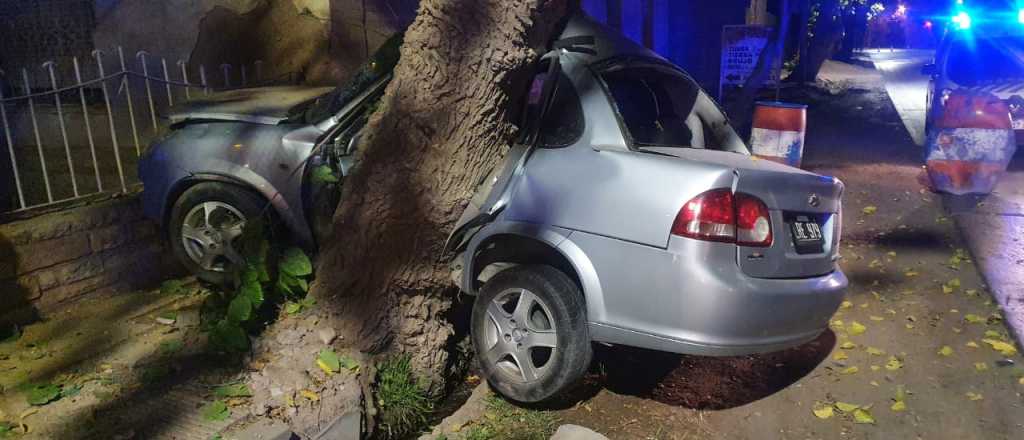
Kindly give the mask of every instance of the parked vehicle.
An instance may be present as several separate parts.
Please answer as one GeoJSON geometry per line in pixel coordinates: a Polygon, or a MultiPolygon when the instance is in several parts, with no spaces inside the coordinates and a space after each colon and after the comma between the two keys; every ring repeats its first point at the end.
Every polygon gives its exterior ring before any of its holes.
{"type": "MultiPolygon", "coordinates": [[[[548,398],[583,376],[592,358],[592,341],[711,356],[768,352],[806,343],[822,333],[842,300],[848,280],[837,266],[843,185],[838,180],[752,157],[714,101],[678,67],[599,24],[581,17],[572,20],[549,54],[542,58],[524,108],[522,136],[502,164],[478,190],[445,248],[456,255],[453,275],[463,291],[476,297],[471,320],[472,337],[485,378],[502,394],[517,401],[534,402],[548,398]]],[[[371,88],[328,121],[305,127],[275,124],[262,129],[235,122],[222,129],[205,122],[156,146],[142,171],[159,177],[143,177],[150,192],[150,182],[213,175],[217,180],[198,179],[186,191],[162,190],[176,184],[161,183],[146,198],[150,213],[168,216],[171,240],[208,246],[182,226],[211,202],[234,215],[235,225],[261,197],[273,198],[263,187],[226,182],[223,177],[242,172],[248,181],[277,186],[288,203],[274,202],[277,214],[290,217],[292,230],[303,228],[299,199],[304,183],[284,181],[278,167],[286,156],[289,171],[299,166],[314,140],[377,92],[371,88]],[[245,129],[264,134],[247,138],[241,150],[261,160],[227,159],[245,129]],[[228,170],[202,174],[200,165],[230,162],[228,170]],[[186,153],[159,152],[165,149],[183,149],[186,153]]]]}
{"type": "Polygon", "coordinates": [[[946,101],[952,93],[959,90],[976,93],[990,94],[1002,100],[1008,105],[1018,144],[1024,142],[1024,21],[1024,9],[1020,14],[1014,14],[1012,22],[1002,23],[1010,20],[981,20],[985,17],[1010,15],[991,13],[984,15],[962,15],[957,23],[968,23],[964,28],[953,27],[944,37],[936,53],[934,63],[926,65],[922,72],[931,77],[929,85],[926,118],[926,132],[931,135],[936,120],[940,118],[946,101]],[[982,23],[971,25],[973,19],[982,23]]]}

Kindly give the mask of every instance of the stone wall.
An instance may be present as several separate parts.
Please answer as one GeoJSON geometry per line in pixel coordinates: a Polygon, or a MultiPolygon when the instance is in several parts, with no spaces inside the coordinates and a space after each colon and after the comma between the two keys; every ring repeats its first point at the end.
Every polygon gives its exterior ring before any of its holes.
{"type": "Polygon", "coordinates": [[[28,319],[33,315],[45,315],[85,295],[95,292],[117,292],[152,286],[169,276],[181,274],[180,268],[163,242],[155,224],[143,218],[139,196],[131,195],[0,225],[0,326],[28,319]]]}

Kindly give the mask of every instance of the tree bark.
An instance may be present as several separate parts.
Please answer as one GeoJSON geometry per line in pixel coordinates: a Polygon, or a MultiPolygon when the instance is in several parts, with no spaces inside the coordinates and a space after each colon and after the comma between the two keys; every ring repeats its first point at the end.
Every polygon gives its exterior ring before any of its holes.
{"type": "Polygon", "coordinates": [[[332,323],[349,346],[370,353],[407,353],[418,372],[434,386],[443,382],[443,371],[448,361],[447,342],[454,331],[446,316],[457,293],[450,280],[450,267],[441,254],[444,242],[480,181],[500,162],[516,132],[510,112],[529,84],[532,63],[544,49],[567,11],[567,0],[422,0],[416,19],[405,34],[400,60],[378,110],[369,120],[353,174],[344,180],[342,198],[335,215],[331,241],[323,245],[313,294],[330,313],[332,323]]]}
{"type": "Polygon", "coordinates": [[[818,2],[819,8],[819,14],[813,28],[813,34],[802,51],[801,56],[793,73],[787,80],[800,83],[813,82],[825,61],[833,56],[837,51],[842,39],[844,31],[840,7],[840,0],[822,0],[818,2]]]}

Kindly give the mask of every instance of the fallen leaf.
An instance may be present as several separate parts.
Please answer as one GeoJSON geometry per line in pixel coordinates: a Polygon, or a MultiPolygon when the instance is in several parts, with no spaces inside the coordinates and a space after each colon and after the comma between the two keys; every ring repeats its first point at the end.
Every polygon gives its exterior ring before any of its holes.
{"type": "Polygon", "coordinates": [[[972,341],[970,341],[965,344],[968,347],[975,348],[979,348],[979,346],[976,342],[972,341]]]}
{"type": "Polygon", "coordinates": [[[894,371],[899,369],[903,367],[903,363],[899,359],[894,356],[891,356],[885,366],[886,370],[894,371]]]}
{"type": "Polygon", "coordinates": [[[966,314],[964,317],[964,321],[965,321],[972,324],[978,323],[982,323],[986,322],[986,319],[978,315],[974,314],[966,314]]]}
{"type": "Polygon", "coordinates": [[[898,400],[892,404],[891,409],[894,412],[900,412],[906,410],[906,405],[904,401],[900,400],[898,400]]]}
{"type": "Polygon", "coordinates": [[[904,272],[904,275],[907,277],[915,277],[919,275],[919,273],[913,270],[908,270],[904,272]]]}
{"type": "Polygon", "coordinates": [[[868,354],[876,356],[880,356],[885,354],[886,353],[882,350],[874,347],[867,347],[867,349],[866,350],[868,354]]]}
{"type": "Polygon", "coordinates": [[[850,375],[855,374],[859,372],[859,368],[856,366],[850,366],[840,371],[840,374],[846,375],[850,375]]]}
{"type": "Polygon", "coordinates": [[[878,209],[876,206],[870,205],[863,208],[862,211],[865,215],[872,215],[876,213],[878,209]]]}
{"type": "Polygon", "coordinates": [[[844,326],[844,324],[842,320],[832,320],[831,322],[830,320],[830,325],[833,329],[838,330],[842,330],[844,326]]]}
{"type": "Polygon", "coordinates": [[[875,420],[871,414],[867,409],[862,408],[858,408],[853,411],[854,422],[860,424],[875,424],[875,420]]]}
{"type": "Polygon", "coordinates": [[[848,350],[856,348],[857,346],[856,344],[849,341],[846,341],[839,345],[839,348],[848,350]]]}
{"type": "Polygon", "coordinates": [[[888,256],[893,257],[897,256],[897,253],[893,251],[886,252],[888,256]]]}
{"type": "Polygon", "coordinates": [[[838,361],[840,361],[848,359],[848,355],[843,351],[837,351],[833,356],[833,360],[838,361]]]}
{"type": "Polygon", "coordinates": [[[333,350],[325,349],[319,353],[316,363],[322,370],[329,374],[338,373],[341,369],[340,360],[337,354],[333,350]]]}
{"type": "Polygon", "coordinates": [[[871,268],[875,268],[882,267],[883,265],[882,261],[878,259],[874,259],[869,263],[868,267],[871,268]]]}
{"type": "Polygon", "coordinates": [[[813,409],[813,414],[820,419],[827,419],[833,417],[834,413],[832,406],[823,406],[818,408],[813,409]]]}
{"type": "Polygon", "coordinates": [[[1012,356],[1016,354],[1017,350],[1015,346],[1009,343],[997,340],[985,338],[981,341],[990,345],[993,349],[998,351],[1007,356],[1012,356]]]}
{"type": "Polygon", "coordinates": [[[958,334],[962,332],[962,329],[958,327],[952,327],[952,330],[953,332],[958,334]]]}
{"type": "Polygon", "coordinates": [[[949,356],[953,354],[953,350],[951,347],[947,346],[943,346],[937,353],[943,356],[949,356]]]}
{"type": "Polygon", "coordinates": [[[853,321],[847,329],[848,332],[852,335],[857,335],[861,334],[865,332],[867,328],[863,325],[856,321],[853,321]]]}
{"type": "Polygon", "coordinates": [[[842,402],[835,402],[835,408],[842,412],[847,413],[852,412],[861,407],[858,405],[842,402]]]}
{"type": "Polygon", "coordinates": [[[869,382],[872,386],[878,387],[881,385],[876,381],[873,380],[869,382]]]}
{"type": "Polygon", "coordinates": [[[1018,379],[1018,383],[1022,385],[1024,385],[1024,377],[1022,377],[1018,379]]]}
{"type": "Polygon", "coordinates": [[[300,391],[300,395],[301,395],[311,401],[318,401],[320,400],[320,396],[316,393],[310,390],[305,389],[300,391]]]}
{"type": "Polygon", "coordinates": [[[983,399],[983,395],[979,393],[969,392],[965,394],[968,399],[972,401],[978,401],[983,399]]]}
{"type": "Polygon", "coordinates": [[[942,287],[943,293],[948,294],[952,294],[954,290],[953,289],[953,288],[946,285],[943,285],[942,287]]]}
{"type": "Polygon", "coordinates": [[[987,338],[1003,339],[1002,335],[998,332],[993,330],[986,330],[984,334],[987,338]]]}
{"type": "Polygon", "coordinates": [[[237,397],[251,397],[253,393],[246,384],[235,384],[233,385],[226,385],[220,386],[214,389],[214,394],[218,397],[222,398],[237,397]]]}
{"type": "Polygon", "coordinates": [[[967,289],[966,291],[965,289],[965,294],[969,296],[976,296],[978,293],[979,292],[975,289],[967,289]]]}
{"type": "Polygon", "coordinates": [[[848,301],[843,301],[841,305],[841,308],[846,309],[852,307],[852,302],[848,301]]]}
{"type": "Polygon", "coordinates": [[[223,400],[217,400],[204,406],[201,411],[202,417],[207,421],[224,421],[230,416],[231,410],[223,400]]]}
{"type": "Polygon", "coordinates": [[[976,362],[978,363],[974,363],[974,366],[977,371],[984,371],[988,370],[988,364],[985,362],[976,362]]]}
{"type": "Polygon", "coordinates": [[[870,368],[872,371],[876,371],[881,370],[879,369],[882,368],[877,365],[871,365],[870,368]]]}
{"type": "Polygon", "coordinates": [[[868,317],[870,318],[869,319],[873,321],[884,321],[885,318],[880,316],[872,315],[868,317]]]}

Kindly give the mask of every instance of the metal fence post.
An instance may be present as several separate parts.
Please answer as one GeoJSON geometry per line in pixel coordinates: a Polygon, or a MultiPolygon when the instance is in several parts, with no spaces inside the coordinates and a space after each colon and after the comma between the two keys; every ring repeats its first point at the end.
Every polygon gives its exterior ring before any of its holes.
{"type": "Polygon", "coordinates": [[[204,93],[208,95],[210,91],[208,85],[206,73],[204,65],[200,65],[199,70],[200,68],[200,73],[201,85],[203,86],[204,92],[204,93]]]}
{"type": "Polygon", "coordinates": [[[79,63],[77,57],[73,57],[73,64],[83,112],[83,118],[93,163],[98,192],[102,192],[103,188],[102,181],[97,159],[94,140],[90,122],[84,88],[82,84],[82,80],[79,63]]]}
{"type": "Polygon", "coordinates": [[[158,131],[158,127],[155,112],[155,107],[152,94],[150,79],[146,58],[148,54],[146,51],[138,51],[135,57],[141,62],[144,78],[145,76],[145,85],[151,118],[153,128],[154,132],[158,131]]]}
{"type": "Polygon", "coordinates": [[[48,175],[44,152],[39,131],[38,123],[35,111],[34,99],[32,97],[30,82],[28,73],[26,69],[22,69],[23,82],[28,100],[31,119],[42,171],[45,188],[48,202],[51,203],[54,201],[48,175]]]}
{"type": "Polygon", "coordinates": [[[18,168],[17,163],[17,158],[14,150],[15,148],[6,112],[3,92],[3,88],[0,86],[0,122],[2,122],[6,141],[9,148],[9,154],[16,188],[19,200],[20,209],[25,209],[26,205],[18,168]]]}
{"type": "Polygon", "coordinates": [[[75,198],[80,196],[73,162],[62,108],[62,104],[54,70],[55,62],[49,61],[43,64],[43,68],[48,70],[49,75],[57,111],[59,125],[66,155],[73,192],[75,198]]]}
{"type": "Polygon", "coordinates": [[[166,59],[162,57],[161,61],[164,77],[164,81],[168,99],[168,107],[173,106],[173,95],[171,87],[170,80],[166,59]]]}
{"type": "Polygon", "coordinates": [[[105,77],[102,59],[102,51],[94,49],[93,54],[97,61],[99,72],[99,76],[101,80],[101,87],[107,109],[107,113],[116,163],[121,185],[122,192],[127,192],[127,188],[120,156],[115,124],[112,111],[110,99],[105,77]]]}
{"type": "Polygon", "coordinates": [[[121,83],[124,88],[129,111],[130,125],[132,130],[132,134],[135,145],[137,156],[141,156],[141,151],[134,114],[133,104],[129,79],[122,48],[118,46],[117,50],[120,62],[121,70],[121,83]]]}
{"type": "Polygon", "coordinates": [[[187,69],[187,65],[183,60],[178,60],[177,63],[180,67],[183,81],[186,85],[185,88],[185,97],[186,101],[190,100],[190,85],[188,77],[187,69]]]}
{"type": "Polygon", "coordinates": [[[220,66],[224,76],[224,88],[226,89],[230,88],[230,73],[231,65],[225,63],[220,66]]]}

